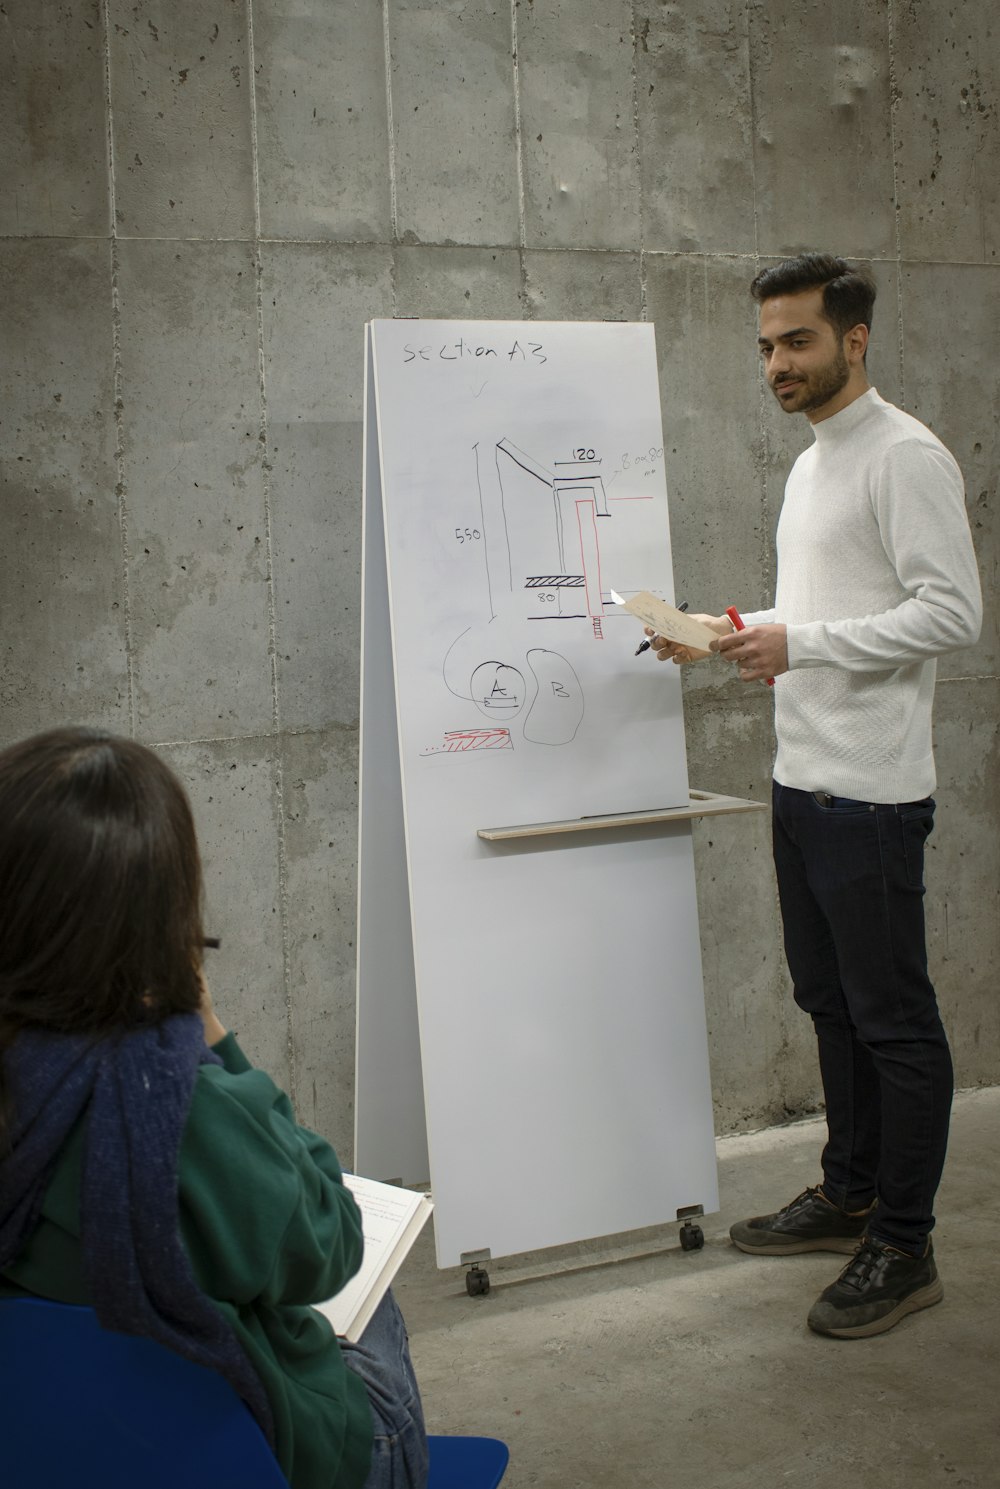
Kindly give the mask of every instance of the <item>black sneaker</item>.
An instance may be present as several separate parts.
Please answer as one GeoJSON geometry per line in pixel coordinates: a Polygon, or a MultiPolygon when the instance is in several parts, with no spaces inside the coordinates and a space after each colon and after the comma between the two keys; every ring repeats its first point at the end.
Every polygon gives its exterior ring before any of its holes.
{"type": "Polygon", "coordinates": [[[859,1214],[851,1215],[835,1206],[817,1187],[807,1189],[778,1212],[736,1223],[730,1228],[730,1236],[734,1244],[744,1252],[768,1255],[781,1255],[820,1251],[852,1254],[860,1243],[875,1204],[859,1214]]]}
{"type": "Polygon", "coordinates": [[[938,1303],[943,1298],[943,1288],[937,1272],[931,1243],[923,1257],[914,1257],[867,1236],[836,1282],[823,1291],[808,1315],[808,1325],[818,1333],[840,1338],[861,1338],[887,1331],[908,1314],[938,1303]]]}

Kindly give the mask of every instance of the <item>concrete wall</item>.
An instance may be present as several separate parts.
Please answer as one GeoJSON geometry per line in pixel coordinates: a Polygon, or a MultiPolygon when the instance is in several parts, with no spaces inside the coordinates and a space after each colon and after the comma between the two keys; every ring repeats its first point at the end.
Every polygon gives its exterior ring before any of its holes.
{"type": "MultiPolygon", "coordinates": [[[[958,0],[946,7],[894,0],[653,3],[648,0],[6,0],[0,13],[0,313],[4,486],[0,590],[0,731],[5,741],[63,720],[101,723],[158,745],[186,778],[197,809],[207,865],[217,1001],[252,1053],[293,1091],[301,1115],[350,1155],[359,594],[362,324],[372,316],[648,318],[657,323],[677,581],[695,608],[766,603],[774,583],[773,530],[788,462],[809,438],[805,422],[784,418],[760,383],[748,282],[763,259],[814,246],[871,260],[881,289],[871,367],[880,390],[933,425],[962,462],[990,609],[980,645],[944,662],[938,700],[940,812],[929,865],[931,951],[962,1084],[1000,1082],[998,859],[997,505],[1000,285],[998,37],[993,0],[958,0]]],[[[695,833],[718,1127],[768,1124],[816,1107],[819,1089],[808,1022],[790,1006],[764,816],[703,823],[695,833]]],[[[772,750],[769,696],[705,667],[685,684],[692,782],[710,789],[764,798],[772,750]]]]}

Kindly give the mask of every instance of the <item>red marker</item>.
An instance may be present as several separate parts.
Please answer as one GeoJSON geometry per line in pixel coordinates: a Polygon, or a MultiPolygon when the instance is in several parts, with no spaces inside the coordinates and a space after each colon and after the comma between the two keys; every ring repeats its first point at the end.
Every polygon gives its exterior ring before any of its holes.
{"type": "MultiPolygon", "coordinates": [[[[745,623],[737,610],[733,605],[726,608],[725,613],[731,621],[736,631],[741,631],[745,629],[745,623]]],[[[768,686],[774,686],[775,679],[769,676],[766,680],[768,686]]]]}

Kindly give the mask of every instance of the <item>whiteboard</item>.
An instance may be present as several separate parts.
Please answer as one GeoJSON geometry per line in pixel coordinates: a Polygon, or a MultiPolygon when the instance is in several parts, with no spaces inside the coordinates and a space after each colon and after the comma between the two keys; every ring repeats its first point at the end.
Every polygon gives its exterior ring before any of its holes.
{"type": "Polygon", "coordinates": [[[646,588],[672,601],[672,572],[654,334],[650,325],[375,321],[372,334],[401,752],[405,787],[420,785],[406,812],[452,815],[454,793],[475,801],[482,822],[547,819],[687,804],[689,792],[677,669],[659,667],[651,657],[634,658],[642,627],[610,599],[612,588],[626,599],[646,588]]]}
{"type": "Polygon", "coordinates": [[[476,838],[478,827],[682,806],[689,799],[678,671],[635,654],[642,627],[611,599],[647,590],[674,600],[654,334],[649,324],[375,321],[368,333],[357,1118],[357,1168],[378,1178],[432,1179],[439,1265],[483,1249],[497,1256],[670,1220],[682,1206],[716,1206],[714,1144],[689,824],[666,831],[497,845],[476,838]],[[412,1137],[417,1129],[427,1142],[426,1175],[412,1137]]]}

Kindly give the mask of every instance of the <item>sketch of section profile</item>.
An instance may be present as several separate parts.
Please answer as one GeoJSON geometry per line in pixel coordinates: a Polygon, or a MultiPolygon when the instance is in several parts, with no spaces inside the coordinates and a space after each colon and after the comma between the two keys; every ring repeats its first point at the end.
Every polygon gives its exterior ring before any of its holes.
{"type": "Polygon", "coordinates": [[[562,745],[571,742],[575,736],[584,715],[584,695],[577,674],[566,658],[555,652],[540,648],[528,651],[527,659],[537,683],[537,693],[524,723],[524,736],[529,742],[547,745],[562,745]]]}
{"type": "Polygon", "coordinates": [[[485,716],[502,720],[514,718],[524,704],[526,693],[524,676],[519,670],[497,661],[488,661],[477,666],[473,672],[470,683],[470,695],[476,706],[485,716]]]}
{"type": "Polygon", "coordinates": [[[441,743],[424,749],[420,752],[422,756],[502,750],[509,750],[513,748],[510,731],[504,728],[447,730],[441,743]]]}

